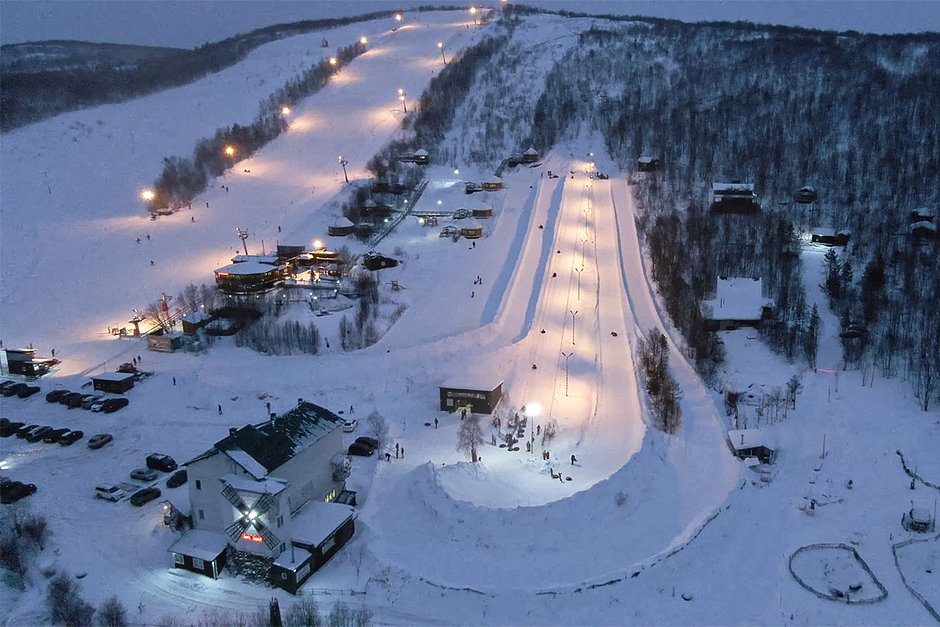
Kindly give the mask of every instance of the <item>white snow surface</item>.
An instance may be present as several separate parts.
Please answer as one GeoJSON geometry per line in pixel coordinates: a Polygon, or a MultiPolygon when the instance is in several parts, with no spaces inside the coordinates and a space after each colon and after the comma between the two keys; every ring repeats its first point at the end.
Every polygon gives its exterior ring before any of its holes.
{"type": "MultiPolygon", "coordinates": [[[[416,98],[441,67],[438,40],[453,52],[484,35],[462,12],[422,13],[395,33],[381,21],[330,31],[330,43],[343,46],[366,33],[370,50],[339,73],[328,88],[295,105],[290,131],[217,181],[185,211],[150,222],[136,196],[156,176],[164,155],[188,155],[197,139],[228,123],[250,120],[258,101],[322,54],[319,33],[265,45],[236,66],[192,84],[129,102],[61,115],[6,135],[0,147],[1,316],[3,345],[55,349],[63,364],[40,382],[43,394],[54,388],[80,389],[92,375],[141,355],[141,368],[156,373],[127,392],[132,404],[113,415],[69,410],[36,397],[0,399],[4,417],[116,435],[103,450],[0,440],[2,474],[39,485],[39,492],[11,506],[46,514],[52,534],[38,564],[81,574],[81,593],[95,606],[114,593],[129,609],[132,623],[197,622],[208,612],[251,613],[275,596],[286,609],[295,597],[227,574],[216,581],[171,567],[169,547],[179,536],[163,525],[158,501],[139,508],[93,499],[93,487],[102,481],[127,482],[127,474],[155,450],[188,460],[236,428],[292,408],[299,397],[360,419],[359,436],[373,410],[385,415],[403,459],[354,458],[349,487],[359,492],[357,534],[302,590],[327,608],[338,599],[372,611],[377,624],[918,624],[931,618],[904,588],[889,547],[907,536],[898,523],[911,498],[895,449],[926,477],[940,483],[938,413],[919,411],[905,382],[841,371],[836,321],[819,290],[824,253],[811,247],[802,253],[809,303],[818,303],[825,324],[817,373],[772,354],[746,331],[722,333],[729,359],[718,386],[770,391],[798,374],[803,386],[795,409],[771,425],[755,411],[747,425],[729,425],[718,392],[701,382],[656,297],[636,229],[630,187],[603,151],[603,138],[587,134],[546,154],[539,167],[508,170],[503,191],[464,195],[463,183],[492,175],[463,163],[427,166],[430,183],[417,208],[492,206],[481,240],[450,240],[408,218],[378,248],[403,262],[379,273],[383,306],[405,308],[375,346],[343,353],[336,330],[344,299],[325,304],[334,314],[316,317],[304,305],[291,308],[290,318],[315,322],[332,347],[317,356],[268,357],[220,340],[203,355],[148,353],[142,339],[115,339],[105,331],[164,294],[175,295],[188,283],[204,283],[241,248],[234,229],[248,228],[251,252],[318,239],[364,253],[352,239],[323,237],[346,196],[337,154],[347,157],[350,179],[366,179],[365,161],[402,130],[397,88],[416,98]],[[556,420],[560,428],[545,461],[538,437],[532,453],[484,445],[475,465],[455,449],[460,418],[438,410],[438,386],[450,378],[486,376],[503,381],[505,411],[540,408],[529,427],[556,420]],[[817,542],[852,542],[890,593],[884,603],[848,607],[813,597],[791,579],[786,561],[799,546],[817,542]],[[633,357],[638,336],[655,327],[669,337],[671,370],[681,389],[683,425],[674,437],[652,429],[633,357]],[[725,433],[735,426],[760,428],[773,435],[782,450],[769,484],[731,456],[725,433]],[[590,160],[611,179],[590,179],[590,160]],[[810,498],[817,502],[814,518],[803,513],[810,498]],[[547,170],[570,174],[549,180],[547,170]]],[[[46,623],[45,580],[33,567],[24,590],[0,587],[0,620],[9,626],[46,623]]],[[[516,33],[514,46],[571,39],[562,22],[550,17],[516,33]]],[[[168,489],[157,483],[177,504],[188,488],[168,489]]],[[[908,546],[908,563],[917,564],[916,552],[926,543],[908,546]]],[[[532,70],[545,73],[550,57],[532,70]]]]}

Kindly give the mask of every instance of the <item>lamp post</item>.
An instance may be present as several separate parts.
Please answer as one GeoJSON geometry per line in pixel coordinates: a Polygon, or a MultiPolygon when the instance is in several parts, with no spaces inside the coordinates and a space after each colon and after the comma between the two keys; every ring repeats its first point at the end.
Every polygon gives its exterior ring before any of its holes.
{"type": "Polygon", "coordinates": [[[368,41],[367,37],[363,36],[359,39],[359,43],[363,46],[367,45],[368,41]]]}
{"type": "Polygon", "coordinates": [[[587,238],[579,238],[579,240],[582,244],[582,261],[581,265],[583,270],[585,259],[585,252],[586,244],[588,240],[587,238]]]}
{"type": "Polygon", "coordinates": [[[406,102],[406,95],[405,90],[400,88],[398,91],[398,97],[402,104],[403,113],[407,113],[406,102]]]}
{"type": "Polygon", "coordinates": [[[348,162],[343,156],[339,156],[338,158],[339,162],[342,167],[344,175],[345,183],[349,183],[348,177],[346,169],[346,164],[347,166],[348,162]]]}
{"type": "Polygon", "coordinates": [[[577,300],[580,301],[581,297],[581,274],[584,268],[583,266],[579,268],[575,268],[575,270],[578,274],[578,285],[577,300]]]}
{"type": "Polygon", "coordinates": [[[335,56],[331,56],[329,59],[329,63],[331,66],[335,66],[338,64],[338,60],[337,59],[335,56]]]}
{"type": "Polygon", "coordinates": [[[248,231],[240,228],[236,228],[237,235],[241,240],[243,244],[244,250],[246,257],[248,254],[246,242],[249,235],[248,231]]]}
{"type": "Polygon", "coordinates": [[[234,157],[236,153],[237,152],[235,147],[234,146],[229,144],[225,146],[223,151],[226,156],[230,158],[234,157]]]}
{"type": "Polygon", "coordinates": [[[572,316],[572,345],[575,345],[575,324],[576,316],[578,312],[578,310],[569,310],[572,316]]]}
{"type": "Polygon", "coordinates": [[[441,51],[442,61],[445,66],[447,64],[444,52],[444,48],[445,46],[444,42],[438,42],[438,47],[441,51]]]}
{"type": "Polygon", "coordinates": [[[573,351],[568,353],[563,352],[561,353],[565,358],[565,396],[568,397],[569,395],[569,371],[568,362],[569,358],[573,355],[573,351]]]}
{"type": "Polygon", "coordinates": [[[469,10],[469,11],[471,15],[474,19],[474,24],[477,25],[477,17],[476,19],[477,10],[476,6],[471,6],[469,10]]]}

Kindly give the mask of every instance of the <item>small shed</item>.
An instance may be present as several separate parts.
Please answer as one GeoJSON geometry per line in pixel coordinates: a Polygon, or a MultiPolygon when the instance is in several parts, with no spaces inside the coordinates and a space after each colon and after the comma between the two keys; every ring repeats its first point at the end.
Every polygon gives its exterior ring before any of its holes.
{"type": "Polygon", "coordinates": [[[333,236],[344,236],[352,234],[355,230],[355,224],[348,219],[344,217],[339,219],[332,225],[328,227],[328,235],[333,236]]]}
{"type": "Polygon", "coordinates": [[[475,239],[483,237],[483,226],[479,223],[463,227],[460,227],[459,232],[460,236],[470,239],[475,239]]]}
{"type": "Polygon", "coordinates": [[[185,569],[217,579],[219,574],[225,565],[228,542],[224,534],[203,529],[191,529],[170,546],[168,550],[173,556],[173,567],[185,569]]]}
{"type": "Polygon", "coordinates": [[[147,349],[151,351],[172,353],[183,347],[183,338],[181,334],[177,333],[164,333],[161,329],[147,335],[147,349]]]}
{"type": "Polygon", "coordinates": [[[492,217],[493,213],[493,208],[487,207],[472,209],[471,215],[475,218],[488,218],[492,217]]]}
{"type": "Polygon", "coordinates": [[[765,464],[774,463],[778,451],[768,445],[769,439],[766,433],[760,429],[741,429],[728,431],[728,439],[735,456],[741,459],[754,458],[765,464]]]}
{"type": "Polygon", "coordinates": [[[362,256],[362,265],[367,269],[373,271],[385,268],[391,268],[398,265],[398,261],[392,258],[387,257],[374,252],[370,252],[362,256]]]}
{"type": "Polygon", "coordinates": [[[758,211],[760,207],[758,197],[755,192],[753,184],[736,182],[728,183],[717,182],[712,184],[711,207],[714,212],[721,213],[752,213],[758,211]]]}
{"type": "Polygon", "coordinates": [[[795,199],[796,202],[802,204],[809,204],[815,202],[817,198],[817,193],[814,187],[808,186],[804,186],[799,189],[796,194],[795,199]]]}
{"type": "Polygon", "coordinates": [[[761,278],[734,277],[724,278],[718,276],[715,299],[702,301],[702,311],[706,330],[732,330],[743,326],[758,327],[761,321],[770,314],[773,301],[763,296],[762,289],[762,282],[761,278]]]}
{"type": "Polygon", "coordinates": [[[838,230],[828,227],[813,227],[810,232],[811,236],[811,242],[829,246],[845,246],[848,242],[850,234],[848,230],[838,230]]]}
{"type": "Polygon", "coordinates": [[[538,152],[532,146],[522,153],[520,161],[523,163],[534,163],[538,161],[540,156],[538,152]]]}
{"type": "Polygon", "coordinates": [[[185,314],[181,319],[183,333],[189,335],[194,335],[197,331],[205,326],[212,318],[210,315],[203,311],[196,311],[185,314]]]}
{"type": "Polygon", "coordinates": [[[502,380],[491,377],[472,378],[468,376],[447,380],[439,387],[441,411],[454,412],[458,407],[469,405],[473,413],[490,414],[494,411],[502,395],[502,380]]]}
{"type": "Polygon", "coordinates": [[[94,391],[100,391],[109,393],[122,394],[133,388],[136,377],[136,373],[109,372],[96,375],[91,377],[94,391]]]}
{"type": "Polygon", "coordinates": [[[660,165],[660,159],[646,155],[642,155],[637,160],[637,166],[639,171],[644,172],[649,172],[658,170],[660,165]]]}
{"type": "Polygon", "coordinates": [[[913,224],[924,221],[932,223],[936,223],[936,212],[933,210],[926,207],[921,207],[911,211],[909,217],[909,223],[913,224]]]}
{"type": "Polygon", "coordinates": [[[500,180],[495,180],[491,181],[483,182],[482,187],[484,191],[497,191],[503,189],[503,182],[500,180]]]}

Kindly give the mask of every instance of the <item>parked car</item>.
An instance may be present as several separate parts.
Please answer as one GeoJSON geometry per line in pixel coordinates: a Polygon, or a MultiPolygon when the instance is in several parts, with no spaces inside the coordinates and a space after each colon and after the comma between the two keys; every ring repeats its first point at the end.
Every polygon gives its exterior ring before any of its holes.
{"type": "Polygon", "coordinates": [[[102,411],[105,413],[111,413],[115,412],[129,404],[129,400],[125,398],[110,398],[105,401],[102,406],[102,411]]]}
{"type": "Polygon", "coordinates": [[[17,431],[26,424],[22,422],[14,422],[4,419],[6,421],[0,425],[0,437],[8,437],[15,434],[17,431]]]}
{"type": "Polygon", "coordinates": [[[124,373],[128,373],[132,374],[138,372],[137,367],[131,362],[124,362],[117,368],[117,372],[124,373]]]}
{"type": "Polygon", "coordinates": [[[167,472],[172,472],[178,468],[178,464],[173,458],[168,455],[158,453],[154,453],[147,456],[146,461],[147,468],[167,472]]]}
{"type": "Polygon", "coordinates": [[[51,403],[58,402],[61,397],[65,395],[70,393],[70,391],[65,389],[59,389],[48,392],[45,396],[46,401],[51,403]]]}
{"type": "Polygon", "coordinates": [[[85,394],[82,396],[81,407],[84,409],[90,409],[91,405],[95,402],[104,398],[104,396],[100,394],[85,394]]]}
{"type": "Polygon", "coordinates": [[[90,437],[87,444],[89,448],[94,449],[99,449],[107,444],[113,440],[113,435],[105,433],[103,434],[97,434],[90,437]]]}
{"type": "Polygon", "coordinates": [[[19,393],[19,391],[28,387],[26,383],[15,383],[15,382],[10,385],[5,386],[7,387],[0,388],[0,392],[3,396],[8,397],[13,396],[19,393]]]}
{"type": "Polygon", "coordinates": [[[130,477],[136,480],[148,482],[156,480],[158,475],[156,471],[149,468],[139,468],[134,470],[130,473],[130,477]]]}
{"type": "Polygon", "coordinates": [[[347,451],[349,455],[364,456],[371,456],[375,453],[375,449],[364,443],[356,441],[349,446],[347,451]]]}
{"type": "Polygon", "coordinates": [[[27,398],[39,392],[41,387],[35,386],[26,385],[24,388],[20,388],[17,392],[17,396],[22,399],[27,398]]]}
{"type": "Polygon", "coordinates": [[[104,409],[104,404],[111,398],[103,397],[99,399],[90,403],[88,409],[93,412],[100,412],[104,409]]]}
{"type": "Polygon", "coordinates": [[[187,482],[188,477],[187,470],[183,469],[176,472],[167,479],[166,484],[167,488],[175,488],[180,486],[187,482]]]}
{"type": "Polygon", "coordinates": [[[126,492],[121,488],[112,484],[101,484],[95,487],[95,497],[111,501],[118,501],[122,499],[126,496],[126,492]]]}
{"type": "Polygon", "coordinates": [[[58,398],[58,402],[63,405],[68,406],[69,408],[73,407],[73,404],[77,402],[79,407],[81,405],[81,401],[82,393],[78,392],[70,392],[58,398]]]}
{"type": "Polygon", "coordinates": [[[0,384],[0,394],[2,394],[10,387],[17,384],[17,381],[7,380],[3,380],[0,384]]]}
{"type": "Polygon", "coordinates": [[[26,435],[26,440],[33,443],[38,442],[44,438],[47,433],[53,430],[53,427],[49,426],[39,426],[34,429],[26,435]]]}
{"type": "Polygon", "coordinates": [[[351,433],[355,431],[358,426],[358,419],[349,419],[344,422],[343,429],[344,432],[351,433]]]}
{"type": "Polygon", "coordinates": [[[356,439],[356,443],[361,443],[366,445],[375,450],[379,448],[380,444],[378,440],[374,438],[366,436],[361,436],[356,439]]]}
{"type": "Polygon", "coordinates": [[[65,446],[71,445],[81,439],[84,435],[83,431],[79,430],[73,430],[67,432],[61,436],[58,441],[59,444],[65,446]]]}
{"type": "Polygon", "coordinates": [[[36,424],[30,424],[26,425],[20,427],[15,433],[17,438],[26,438],[29,433],[36,428],[40,426],[36,424]]]}
{"type": "Polygon", "coordinates": [[[37,488],[36,484],[27,484],[17,481],[7,481],[0,484],[0,503],[7,504],[15,502],[36,492],[37,488]]]}
{"type": "Polygon", "coordinates": [[[43,436],[42,441],[45,443],[54,443],[58,442],[61,437],[71,430],[67,428],[57,428],[49,431],[43,436]]]}
{"type": "Polygon", "coordinates": [[[160,489],[154,486],[153,486],[139,490],[132,495],[130,500],[132,505],[137,506],[141,506],[157,498],[161,495],[160,489]]]}

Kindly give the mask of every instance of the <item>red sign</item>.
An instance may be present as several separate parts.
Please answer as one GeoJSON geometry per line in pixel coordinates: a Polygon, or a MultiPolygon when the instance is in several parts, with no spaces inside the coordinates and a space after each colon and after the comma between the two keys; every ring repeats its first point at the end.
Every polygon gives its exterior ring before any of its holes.
{"type": "Polygon", "coordinates": [[[260,535],[251,534],[247,533],[243,533],[241,537],[244,540],[246,540],[259,543],[263,542],[263,537],[260,535]]]}

